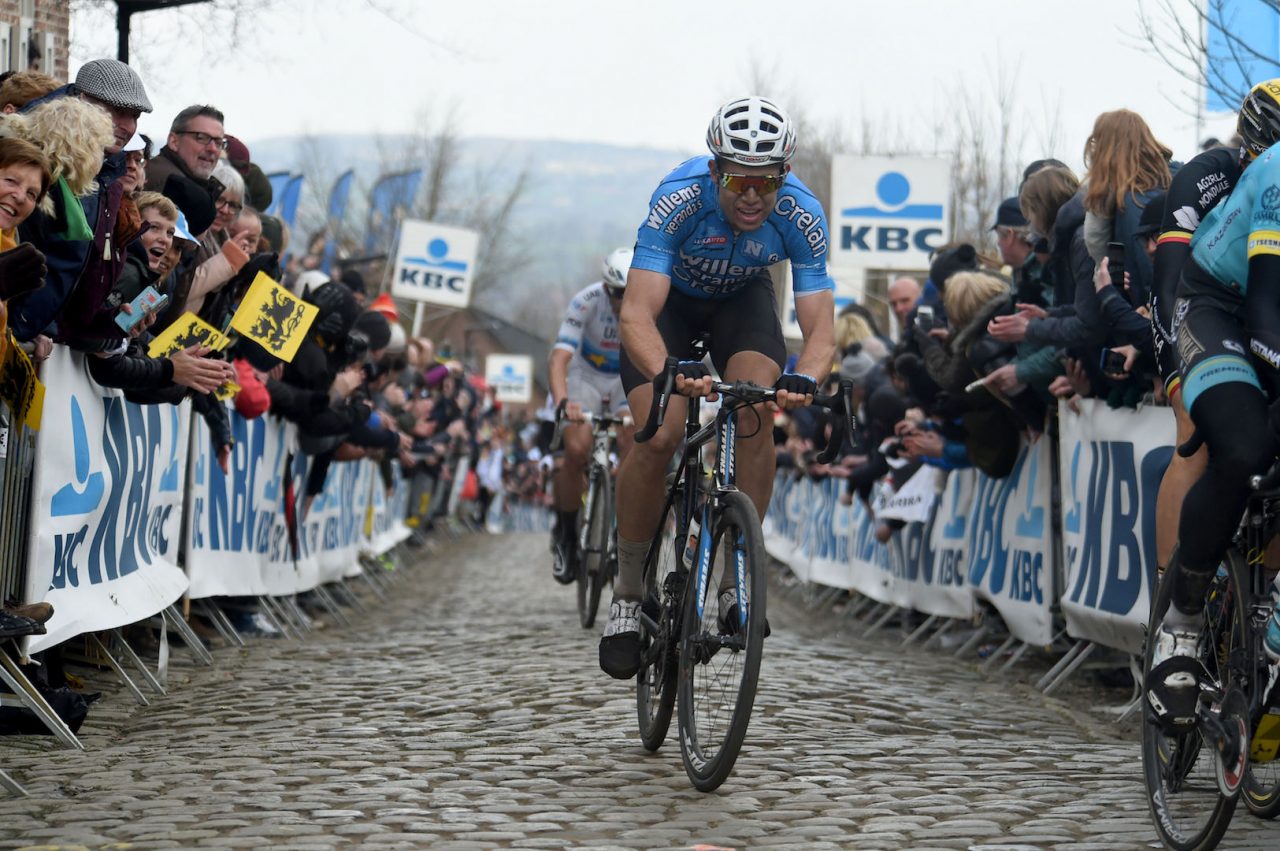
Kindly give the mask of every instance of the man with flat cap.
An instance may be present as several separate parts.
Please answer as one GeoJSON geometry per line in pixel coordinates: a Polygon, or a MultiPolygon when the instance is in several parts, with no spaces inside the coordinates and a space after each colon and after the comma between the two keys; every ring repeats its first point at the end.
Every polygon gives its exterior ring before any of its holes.
{"type": "Polygon", "coordinates": [[[1032,237],[1028,222],[1021,212],[1018,197],[1014,196],[1003,200],[998,208],[995,222],[990,229],[996,233],[997,245],[1003,263],[1010,268],[1015,282],[1016,300],[1020,303],[1030,303],[1045,307],[1051,306],[1052,288],[1044,287],[1043,268],[1034,255],[1032,237]]]}
{"type": "Polygon", "coordinates": [[[145,87],[133,68],[113,58],[88,61],[78,72],[74,82],[24,106],[23,112],[60,97],[77,97],[101,108],[111,117],[114,137],[97,177],[97,191],[78,198],[86,221],[94,232],[91,240],[69,238],[39,219],[45,214],[38,210],[19,228],[23,242],[33,242],[44,253],[48,270],[46,285],[10,307],[10,326],[19,340],[30,341],[42,334],[75,343],[77,321],[68,322],[64,310],[82,283],[92,281],[94,292],[79,293],[83,309],[72,311],[87,323],[91,306],[101,300],[123,268],[125,239],[113,239],[125,187],[116,183],[126,170],[126,154],[121,151],[135,134],[139,115],[152,109],[145,87]]]}

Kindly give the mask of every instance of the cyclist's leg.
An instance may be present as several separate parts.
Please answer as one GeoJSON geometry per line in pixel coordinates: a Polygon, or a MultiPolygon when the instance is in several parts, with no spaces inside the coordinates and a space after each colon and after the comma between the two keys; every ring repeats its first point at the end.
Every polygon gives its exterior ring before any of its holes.
{"type": "Polygon", "coordinates": [[[616,428],[616,440],[615,447],[619,461],[625,458],[633,445],[636,427],[634,423],[635,415],[631,413],[631,409],[620,376],[614,382],[610,397],[614,402],[612,414],[617,417],[632,416],[633,425],[621,425],[616,428]]]}
{"type": "MultiPolygon", "coordinates": [[[[1208,453],[1204,472],[1189,489],[1183,503],[1179,522],[1177,567],[1171,577],[1173,621],[1197,620],[1204,605],[1203,596],[1237,527],[1247,497],[1249,476],[1264,469],[1272,455],[1272,440],[1267,422],[1266,399],[1246,355],[1249,341],[1238,312],[1239,300],[1224,293],[1196,294],[1188,305],[1180,297],[1174,319],[1184,375],[1182,398],[1208,453]]],[[[1195,289],[1184,279],[1185,288],[1195,289]]]]}
{"type": "MultiPolygon", "coordinates": [[[[585,487],[585,471],[591,443],[591,430],[585,423],[565,424],[562,430],[563,455],[554,481],[555,506],[558,516],[560,530],[566,540],[571,539],[576,531],[577,516],[585,487]]],[[[600,392],[585,369],[575,359],[568,368],[566,378],[568,400],[581,406],[584,412],[597,412],[601,402],[600,392]]]]}
{"type": "MultiPolygon", "coordinates": [[[[773,439],[773,413],[766,405],[761,405],[739,410],[736,446],[736,471],[737,485],[752,501],[760,518],[765,516],[771,495],[776,464],[776,454],[773,439]]],[[[780,374],[780,367],[768,356],[756,351],[739,351],[729,358],[724,374],[726,382],[747,381],[767,387],[772,386],[780,374]]]]}
{"type": "MultiPolygon", "coordinates": [[[[712,321],[710,351],[714,364],[726,381],[746,380],[765,386],[773,386],[786,360],[786,348],[776,311],[772,280],[763,274],[747,285],[741,293],[721,304],[712,321]]],[[[771,495],[776,459],[773,443],[771,411],[764,406],[757,406],[758,420],[747,408],[739,412],[738,423],[736,475],[738,487],[752,500],[760,517],[765,516],[771,495]]]]}
{"type": "MultiPolygon", "coordinates": [[[[599,656],[601,668],[613,678],[626,679],[634,676],[640,665],[639,606],[643,591],[644,560],[658,524],[665,497],[666,469],[682,438],[687,405],[684,397],[673,395],[669,403],[662,428],[647,442],[633,445],[620,465],[615,485],[618,540],[618,568],[608,620],[600,644],[599,656]]],[[[673,292],[656,322],[669,354],[680,359],[689,355],[693,331],[688,322],[689,310],[672,306],[673,292]]],[[[632,364],[624,349],[621,354],[622,380],[630,407],[636,417],[644,421],[648,417],[653,397],[652,383],[632,364]]]]}
{"type": "MultiPolygon", "coordinates": [[[[743,380],[770,387],[776,382],[786,359],[786,349],[776,311],[771,279],[762,275],[718,311],[712,324],[711,353],[716,367],[728,382],[743,380]]],[[[765,517],[771,496],[776,466],[772,413],[765,405],[739,410],[737,435],[735,445],[737,486],[752,502],[759,518],[765,517]]],[[[736,610],[735,573],[726,569],[721,571],[719,604],[722,623],[731,623],[736,610]]],[[[771,631],[766,620],[766,636],[771,631]]]]}
{"type": "MultiPolygon", "coordinates": [[[[1177,541],[1179,519],[1184,499],[1189,489],[1203,473],[1208,459],[1208,451],[1202,446],[1191,458],[1184,458],[1175,452],[1162,479],[1158,494],[1156,512],[1156,536],[1157,564],[1161,572],[1168,565],[1177,541]]],[[[1183,404],[1179,385],[1169,396],[1177,424],[1176,445],[1180,446],[1191,438],[1195,427],[1183,404]]]]}

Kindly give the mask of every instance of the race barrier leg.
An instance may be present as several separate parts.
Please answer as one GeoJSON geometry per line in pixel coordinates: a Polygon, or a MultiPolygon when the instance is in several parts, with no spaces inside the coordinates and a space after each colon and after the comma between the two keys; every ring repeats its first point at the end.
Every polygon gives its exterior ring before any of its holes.
{"type": "Polygon", "coordinates": [[[340,603],[344,602],[353,608],[358,612],[363,613],[367,612],[367,608],[364,603],[354,591],[348,579],[344,578],[332,584],[335,598],[340,603]]]}
{"type": "Polygon", "coordinates": [[[948,619],[942,625],[933,635],[928,638],[923,646],[927,647],[936,642],[940,648],[942,645],[941,639],[959,622],[954,619],[948,619]]]}
{"type": "Polygon", "coordinates": [[[12,794],[21,797],[28,797],[29,794],[25,788],[2,769],[0,769],[0,787],[5,789],[12,794]]]}
{"type": "Polygon", "coordinates": [[[985,621],[979,625],[971,637],[959,646],[954,655],[957,658],[964,657],[975,651],[980,644],[990,633],[992,628],[990,624],[985,621]]]}
{"type": "Polygon", "coordinates": [[[869,638],[876,633],[892,619],[892,617],[902,611],[901,607],[890,604],[884,612],[863,634],[863,638],[869,638]]]}
{"type": "Polygon", "coordinates": [[[0,651],[0,677],[13,692],[15,697],[0,694],[0,706],[22,706],[32,711],[51,733],[65,745],[81,750],[85,750],[84,746],[76,736],[62,720],[26,676],[18,665],[7,652],[0,651]]]}
{"type": "Polygon", "coordinates": [[[1069,678],[1074,671],[1085,661],[1097,646],[1092,642],[1080,639],[1034,686],[1044,694],[1048,695],[1069,678]]]}
{"type": "Polygon", "coordinates": [[[1120,723],[1126,720],[1141,707],[1144,699],[1142,659],[1136,655],[1131,655],[1129,659],[1130,665],[1130,671],[1134,681],[1133,691],[1129,702],[1119,707],[1115,707],[1110,710],[1117,713],[1116,723],[1120,723]]]}
{"type": "Polygon", "coordinates": [[[138,704],[142,706],[147,706],[151,703],[128,675],[123,666],[110,651],[106,643],[102,641],[97,633],[89,633],[87,637],[90,642],[105,659],[111,670],[130,693],[138,704]]]}
{"type": "MultiPolygon", "coordinates": [[[[386,601],[387,597],[387,593],[378,581],[371,576],[371,572],[366,568],[360,571],[359,575],[372,590],[377,598],[381,601],[386,601]]],[[[360,607],[363,612],[363,605],[360,607]]],[[[352,594],[353,599],[355,594],[352,594]]]]}
{"type": "Polygon", "coordinates": [[[1019,643],[1017,638],[1013,636],[1009,636],[994,650],[990,654],[981,666],[982,670],[987,671],[1002,659],[1003,655],[1011,649],[1015,644],[1019,643]]]}
{"type": "Polygon", "coordinates": [[[903,646],[907,646],[912,644],[923,635],[931,630],[938,620],[938,616],[934,615],[930,615],[913,631],[902,641],[903,646]]]}
{"type": "Polygon", "coordinates": [[[1027,642],[1018,642],[1018,647],[1011,654],[1008,660],[1000,667],[999,672],[1002,674],[1008,671],[1023,658],[1030,646],[1027,642]]]}
{"type": "Polygon", "coordinates": [[[166,694],[166,690],[159,680],[151,672],[145,663],[126,642],[121,630],[117,629],[110,631],[115,644],[121,654],[130,661],[151,689],[158,695],[162,696],[166,694]]]}
{"type": "Polygon", "coordinates": [[[294,633],[294,628],[279,612],[273,599],[265,595],[258,598],[259,610],[273,627],[280,632],[283,638],[294,641],[299,640],[299,636],[294,633]]]}
{"type": "Polygon", "coordinates": [[[215,629],[230,646],[247,647],[245,641],[235,628],[221,608],[210,598],[196,601],[205,615],[213,625],[215,629]]]}
{"type": "Polygon", "coordinates": [[[341,609],[329,591],[322,585],[318,585],[313,591],[315,598],[319,601],[321,606],[342,626],[349,626],[352,622],[341,609]]]}
{"type": "Polygon", "coordinates": [[[195,633],[174,605],[171,605],[162,610],[162,616],[177,633],[199,662],[210,667],[214,667],[214,659],[202,641],[195,633]]]}

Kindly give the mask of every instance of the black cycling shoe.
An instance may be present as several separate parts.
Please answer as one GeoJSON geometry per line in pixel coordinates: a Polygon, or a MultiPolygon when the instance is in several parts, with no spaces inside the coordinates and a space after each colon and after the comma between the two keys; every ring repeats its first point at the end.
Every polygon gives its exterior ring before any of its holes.
{"type": "Polygon", "coordinates": [[[552,568],[553,576],[559,584],[570,585],[576,581],[577,575],[577,562],[575,541],[571,540],[557,540],[552,546],[553,563],[552,568]]]}
{"type": "Polygon", "coordinates": [[[639,629],[639,613],[642,605],[638,602],[614,600],[611,604],[608,622],[599,645],[599,661],[601,669],[611,677],[624,680],[635,677],[641,666],[641,647],[639,629]]]}
{"type": "Polygon", "coordinates": [[[1198,659],[1186,656],[1174,656],[1161,661],[1150,670],[1145,680],[1144,687],[1148,703],[1166,734],[1175,735],[1189,733],[1197,727],[1200,695],[1199,680],[1205,676],[1204,668],[1198,659]]]}

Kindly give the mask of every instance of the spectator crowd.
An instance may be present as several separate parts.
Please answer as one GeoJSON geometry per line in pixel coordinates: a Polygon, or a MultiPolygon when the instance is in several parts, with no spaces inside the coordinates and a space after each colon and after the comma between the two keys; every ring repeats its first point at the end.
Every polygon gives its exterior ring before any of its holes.
{"type": "MultiPolygon", "coordinates": [[[[332,277],[300,263],[291,274],[280,267],[291,237],[285,222],[266,213],[273,189],[243,142],[225,132],[231,121],[214,105],[194,104],[175,114],[163,141],[137,133],[139,116],[153,110],[143,80],[128,64],[104,58],[86,63],[68,86],[36,71],[8,73],[0,81],[0,340],[25,352],[37,371],[58,345],[83,354],[93,379],[139,404],[176,405],[187,399],[208,425],[214,454],[225,473],[232,449],[229,409],[248,419],[270,415],[297,424],[301,451],[312,457],[305,486],[308,499],[320,493],[331,465],[369,457],[377,460],[388,485],[394,463],[415,488],[410,523],[425,528],[444,507],[429,498],[450,483],[458,457],[469,458],[468,494],[486,509],[493,496],[509,488],[536,498],[536,469],[517,453],[500,408],[480,376],[469,374],[457,360],[438,360],[431,340],[406,338],[393,301],[385,295],[368,302],[362,275],[351,267],[332,277]],[[245,335],[223,351],[192,338],[156,357],[156,340],[190,314],[223,332],[261,272],[319,311],[289,363],[245,335]]],[[[0,614],[0,638],[39,633],[52,614],[49,606],[11,600],[0,614]]]]}

